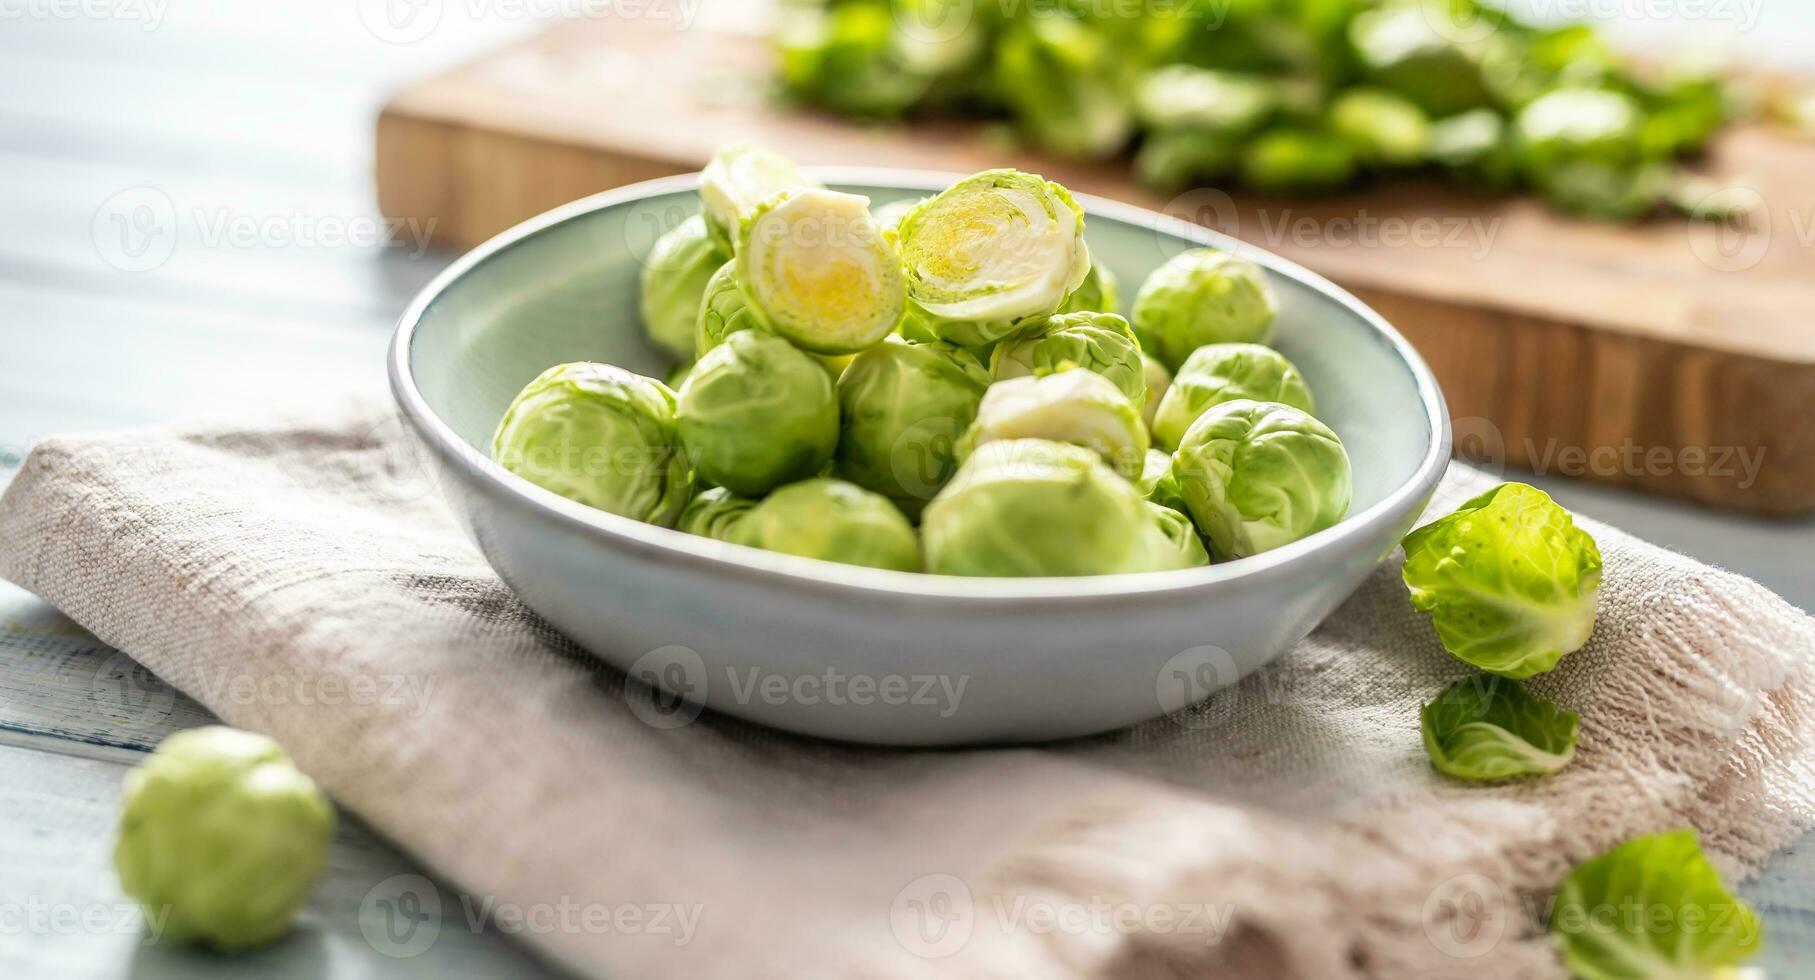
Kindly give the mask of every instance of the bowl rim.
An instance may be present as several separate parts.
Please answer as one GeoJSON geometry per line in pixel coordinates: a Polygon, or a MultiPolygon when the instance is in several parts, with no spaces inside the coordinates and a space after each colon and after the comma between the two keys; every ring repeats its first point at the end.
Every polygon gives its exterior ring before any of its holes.
{"type": "MultiPolygon", "coordinates": [[[[649,198],[698,188],[698,172],[634,183],[580,198],[518,223],[461,255],[423,287],[400,314],[388,351],[387,368],[392,395],[420,438],[466,479],[502,493],[518,505],[619,549],[627,547],[696,566],[700,572],[844,596],[878,592],[905,599],[928,598],[968,601],[1116,600],[1138,595],[1202,590],[1277,575],[1351,542],[1368,539],[1399,521],[1432,492],[1449,464],[1453,437],[1446,402],[1431,370],[1403,336],[1375,311],[1329,280],[1256,245],[1176,217],[1094,195],[1073,194],[1086,212],[1199,245],[1230,251],[1331,298],[1362,322],[1410,369],[1431,435],[1424,456],[1409,477],[1374,505],[1298,541],[1240,560],[1191,569],[1076,577],[980,578],[904,572],[833,563],[720,542],[599,510],[562,497],[500,467],[460,437],[428,404],[418,387],[410,359],[417,327],[435,301],[473,268],[538,235],[589,214],[649,198]]],[[[961,174],[885,167],[819,166],[801,168],[828,185],[887,187],[912,192],[937,192],[965,176],[961,174]]]]}

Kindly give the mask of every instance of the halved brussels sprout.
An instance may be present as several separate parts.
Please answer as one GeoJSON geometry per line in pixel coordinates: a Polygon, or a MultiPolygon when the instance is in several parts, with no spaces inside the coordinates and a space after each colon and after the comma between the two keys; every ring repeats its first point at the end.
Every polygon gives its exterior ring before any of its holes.
{"type": "Polygon", "coordinates": [[[1518,680],[1552,670],[1563,657],[1585,645],[1593,631],[1602,572],[1601,556],[1592,537],[1574,525],[1571,515],[1539,489],[1509,482],[1468,501],[1453,514],[1411,532],[1403,541],[1407,557],[1403,572],[1415,608],[1430,615],[1442,643],[1454,656],[1491,673],[1518,680]]]}
{"type": "Polygon", "coordinates": [[[1365,163],[1387,166],[1411,166],[1423,161],[1429,153],[1431,140],[1431,119],[1417,104],[1398,94],[1380,89],[1356,88],[1343,93],[1332,105],[1329,112],[1330,128],[1347,141],[1359,160],[1365,163]]]}
{"type": "Polygon", "coordinates": [[[745,222],[755,214],[759,206],[791,187],[818,187],[819,183],[803,174],[792,160],[765,149],[745,144],[736,144],[719,149],[701,173],[699,190],[703,214],[713,235],[728,252],[735,250],[739,233],[745,222]]]}
{"type": "Polygon", "coordinates": [[[729,541],[766,550],[848,564],[913,572],[920,571],[920,548],[914,529],[905,516],[884,497],[840,479],[818,478],[790,484],[774,491],[736,523],[729,541]]]}
{"type": "Polygon", "coordinates": [[[723,541],[732,540],[731,535],[747,513],[757,505],[757,501],[735,495],[725,487],[712,487],[701,492],[692,499],[683,510],[676,524],[676,529],[691,534],[723,541]]]}
{"type": "Polygon", "coordinates": [[[1172,376],[1166,365],[1150,355],[1142,354],[1145,395],[1143,403],[1143,417],[1151,433],[1157,411],[1169,389],[1172,382],[1172,376]]]}
{"type": "Polygon", "coordinates": [[[1084,215],[1065,187],[1016,170],[991,170],[968,177],[911,210],[898,229],[902,256],[906,266],[910,307],[934,335],[962,346],[981,347],[994,342],[1029,320],[1052,315],[1084,281],[1092,263],[1083,237],[1084,215]]]}
{"type": "Polygon", "coordinates": [[[831,457],[838,440],[838,411],[832,383],[823,365],[779,337],[754,329],[735,332],[701,358],[680,392],[677,413],[681,442],[701,478],[745,496],[760,496],[775,487],[818,474],[831,457]]]}
{"type": "Polygon", "coordinates": [[[1067,443],[1095,451],[1126,479],[1133,480],[1141,474],[1150,439],[1137,411],[1115,384],[1100,375],[1081,369],[1071,369],[1040,377],[1022,377],[997,382],[986,390],[973,423],[958,441],[958,456],[961,461],[989,442],[1008,440],[1036,439],[1067,443]]]}
{"type": "Polygon", "coordinates": [[[857,355],[837,383],[841,432],[835,459],[837,475],[889,498],[911,517],[916,517],[956,471],[955,442],[973,421],[990,380],[981,363],[968,351],[947,343],[916,344],[893,338],[857,355]]]}
{"type": "Polygon", "coordinates": [[[1209,540],[1212,556],[1219,561],[1245,557],[1276,548],[1338,523],[1347,513],[1351,498],[1351,462],[1337,436],[1320,422],[1301,410],[1283,404],[1239,400],[1213,406],[1188,429],[1173,457],[1173,476],[1193,519],[1209,540]]]}
{"type": "Polygon", "coordinates": [[[1157,519],[1131,483],[1111,471],[1096,453],[1075,446],[1037,439],[991,442],[972,454],[926,510],[921,527],[928,571],[938,574],[973,576],[1079,576],[1185,568],[1180,550],[1162,531],[1157,519]]]}
{"type": "Polygon", "coordinates": [[[1265,343],[1270,337],[1278,303],[1263,271],[1253,263],[1222,251],[1207,248],[1190,250],[1173,257],[1150,275],[1135,298],[1131,322],[1145,349],[1175,371],[1198,348],[1207,344],[1236,342],[1265,343]]]}
{"type": "Polygon", "coordinates": [[[692,494],[692,473],[678,437],[675,394],[662,383],[607,364],[580,362],[554,366],[529,383],[510,403],[495,432],[491,455],[504,468],[552,492],[596,508],[657,525],[670,527],[692,494]]]}
{"type": "Polygon", "coordinates": [[[696,215],[688,218],[658,239],[642,270],[639,302],[643,324],[649,337],[681,362],[695,358],[695,335],[701,300],[713,273],[730,258],[728,254],[712,237],[703,217],[696,215]]]}
{"type": "Polygon", "coordinates": [[[1184,568],[1208,566],[1210,559],[1196,528],[1189,517],[1176,509],[1149,501],[1146,505],[1156,525],[1171,546],[1177,563],[1174,567],[1184,568]]]}
{"type": "Polygon", "coordinates": [[[1058,312],[1062,314],[1084,312],[1113,313],[1119,309],[1119,284],[1114,274],[1107,266],[1093,262],[1084,280],[1063,302],[1058,312]]]}
{"type": "Polygon", "coordinates": [[[996,380],[1051,374],[1071,365],[1101,375],[1113,383],[1137,409],[1145,405],[1146,381],[1140,345],[1126,319],[1114,313],[1082,312],[1058,315],[1030,324],[999,342],[991,353],[990,372],[996,380]]]}
{"type": "Polygon", "coordinates": [[[824,354],[848,354],[873,346],[896,327],[905,309],[907,293],[896,248],[875,223],[864,197],[817,189],[795,189],[762,204],[742,228],[736,258],[736,275],[746,302],[768,328],[806,350],[824,354]]]}
{"type": "Polygon", "coordinates": [[[1239,399],[1282,403],[1309,413],[1315,413],[1312,395],[1300,372],[1285,357],[1273,349],[1257,344],[1210,344],[1195,350],[1179,369],[1158,408],[1153,423],[1153,435],[1161,445],[1175,448],[1195,420],[1214,405],[1239,399]]]}

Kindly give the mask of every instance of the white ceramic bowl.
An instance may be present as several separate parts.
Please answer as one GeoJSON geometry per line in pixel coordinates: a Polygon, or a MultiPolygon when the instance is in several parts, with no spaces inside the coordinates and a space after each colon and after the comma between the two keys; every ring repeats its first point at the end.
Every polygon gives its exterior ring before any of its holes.
{"type": "MultiPolygon", "coordinates": [[[[1393,549],[1421,510],[1448,462],[1451,435],[1443,399],[1427,367],[1398,333],[1352,296],[1287,261],[1187,223],[1117,203],[1082,196],[1093,255],[1116,271],[1129,297],[1150,270],[1180,250],[1205,245],[1240,251],[1266,268],[1280,297],[1277,344],[1308,376],[1323,420],[1341,436],[1354,462],[1355,500],[1349,517],[1333,528],[1254,558],[1188,571],[1073,579],[978,579],[917,575],[832,564],[728,545],[615,516],[559,497],[495,466],[486,456],[491,434],[506,405],[525,382],[553,363],[598,359],[661,377],[670,365],[643,339],[636,310],[639,264],[658,234],[698,208],[693,176],[637,184],[574,202],[507,231],[458,260],[424,290],[402,315],[390,356],[391,385],[404,414],[429,447],[443,487],[490,563],[524,602],[587,650],[687,700],[653,698],[637,704],[652,725],[683,725],[705,706],[779,728],[861,742],[922,745],[1056,739],[1107,730],[1178,711],[1280,655],[1334,610],[1393,549]]],[[[883,202],[942,189],[955,175],[854,168],[817,171],[828,184],[883,202]]]]}

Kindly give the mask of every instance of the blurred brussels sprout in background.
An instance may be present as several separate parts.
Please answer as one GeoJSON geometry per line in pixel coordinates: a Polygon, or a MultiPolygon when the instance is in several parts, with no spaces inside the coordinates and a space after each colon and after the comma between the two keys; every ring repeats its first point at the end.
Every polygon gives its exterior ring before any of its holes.
{"type": "Polygon", "coordinates": [[[1518,164],[1507,119],[1494,110],[1483,108],[1460,114],[1437,122],[1431,127],[1429,157],[1458,182],[1490,189],[1503,189],[1512,186],[1519,178],[1518,164]]]}
{"type": "Polygon", "coordinates": [[[906,269],[911,312],[937,337],[970,348],[995,342],[1029,320],[1049,316],[1083,283],[1092,264],[1083,238],[1084,214],[1065,188],[1034,175],[1012,170],[990,170],[968,177],[910,211],[899,227],[900,250],[906,269]]]}
{"type": "Polygon", "coordinates": [[[975,420],[958,441],[957,454],[961,461],[988,443],[1005,440],[1035,439],[1068,443],[1093,450],[1129,481],[1140,477],[1150,439],[1137,411],[1115,384],[1100,375],[1081,369],[1072,369],[1040,377],[1021,377],[997,382],[986,389],[975,420]]]}
{"type": "Polygon", "coordinates": [[[1337,435],[1309,414],[1284,404],[1239,400],[1216,405],[1203,414],[1185,434],[1173,456],[1173,477],[1194,521],[1209,541],[1211,554],[1218,562],[1245,557],[1285,545],[1338,523],[1347,513],[1351,499],[1351,471],[1348,457],[1337,435]]]}
{"type": "Polygon", "coordinates": [[[779,54],[783,83],[798,97],[833,110],[855,116],[892,118],[910,107],[927,93],[933,78],[908,64],[889,2],[827,4],[782,4],[774,37],[779,54]]]}
{"type": "Polygon", "coordinates": [[[226,951],[246,949],[268,944],[287,932],[325,866],[335,823],[334,809],[312,780],[297,769],[274,740],[218,725],[171,734],[145,761],[126,775],[114,861],[124,893],[145,906],[148,921],[161,924],[160,938],[181,942],[201,942],[226,951]]]}
{"type": "Polygon", "coordinates": [[[714,236],[728,252],[734,249],[744,223],[765,203],[791,187],[818,187],[818,182],[806,177],[793,161],[771,151],[746,144],[734,144],[718,150],[701,173],[699,190],[703,214],[714,236]]]}
{"type": "Polygon", "coordinates": [[[837,383],[841,432],[835,457],[837,475],[886,497],[911,517],[916,517],[956,470],[955,443],[972,422],[990,379],[982,364],[966,350],[946,343],[916,344],[893,338],[857,355],[837,383]]]}
{"type": "Polygon", "coordinates": [[[1492,24],[1481,19],[1492,15],[1473,3],[1453,3],[1448,0],[1395,0],[1356,15],[1349,26],[1349,40],[1364,74],[1378,84],[1409,98],[1433,116],[1447,116],[1489,104],[1491,95],[1482,67],[1484,45],[1497,34],[1492,24]]]}
{"type": "Polygon", "coordinates": [[[968,457],[951,481],[927,508],[921,526],[927,571],[939,574],[973,576],[1074,576],[1162,570],[1184,566],[1178,547],[1160,529],[1157,519],[1133,485],[1108,468],[1097,454],[1075,446],[1035,439],[990,442],[968,457]]]}
{"type": "Polygon", "coordinates": [[[1581,648],[1593,633],[1602,574],[1601,557],[1594,539],[1575,525],[1570,514],[1540,489],[1509,482],[1476,497],[1450,515],[1412,531],[1403,541],[1406,557],[1403,574],[1415,608],[1430,615],[1441,642],[1453,656],[1491,673],[1519,680],[1552,670],[1563,657],[1581,648]]]}
{"type": "Polygon", "coordinates": [[[1212,563],[1195,526],[1187,515],[1171,507],[1148,501],[1146,505],[1159,531],[1171,545],[1175,553],[1176,567],[1185,568],[1206,566],[1212,563]]]}
{"type": "Polygon", "coordinates": [[[701,479],[745,496],[759,496],[778,486],[818,474],[830,459],[838,441],[839,418],[832,382],[822,364],[779,337],[762,331],[744,330],[732,334],[700,359],[680,392],[677,413],[680,438],[701,479]]]}
{"type": "Polygon", "coordinates": [[[1157,411],[1172,383],[1172,375],[1165,365],[1150,355],[1142,354],[1145,394],[1143,403],[1143,418],[1151,433],[1157,411]]]}
{"type": "Polygon", "coordinates": [[[744,516],[756,505],[756,501],[736,495],[724,487],[713,487],[700,492],[684,508],[676,524],[676,529],[691,534],[723,541],[732,540],[731,535],[744,516]]]}
{"type": "Polygon", "coordinates": [[[1421,163],[1429,155],[1431,136],[1431,119],[1417,104],[1402,96],[1385,90],[1361,87],[1349,90],[1336,99],[1329,111],[1330,129],[1348,143],[1358,160],[1371,165],[1406,167],[1421,163]]]}
{"type": "Polygon", "coordinates": [[[1137,410],[1145,404],[1146,380],[1140,345],[1126,319],[1116,314],[1084,312],[1057,315],[1028,325],[1000,341],[991,353],[990,373],[997,380],[1051,374],[1070,366],[1092,371],[1111,381],[1137,410]]]}
{"type": "Polygon", "coordinates": [[[1078,313],[1082,312],[1113,313],[1119,310],[1119,284],[1114,274],[1108,267],[1093,262],[1082,283],[1065,298],[1058,313],[1078,313]]]}
{"type": "Polygon", "coordinates": [[[1212,70],[1187,64],[1171,64],[1148,72],[1141,80],[1135,96],[1136,111],[1143,124],[1155,130],[1168,131],[1188,130],[1239,138],[1259,128],[1279,106],[1281,95],[1278,84],[1264,77],[1212,70]]]}
{"type": "Polygon", "coordinates": [[[511,401],[493,438],[492,457],[505,469],[559,495],[617,515],[670,527],[692,493],[692,475],[678,436],[675,394],[662,383],[608,364],[581,362],[552,367],[532,381],[511,401]]]}
{"type": "Polygon", "coordinates": [[[1655,210],[1669,188],[1669,169],[1645,157],[1639,144],[1644,112],[1636,100],[1621,92],[1583,88],[1555,90],[1537,99],[1520,111],[1515,124],[1516,139],[1525,175],[1554,206],[1575,213],[1618,220],[1629,220],[1655,210]]]}
{"type": "Polygon", "coordinates": [[[849,354],[875,344],[894,329],[906,308],[906,289],[896,248],[872,219],[866,198],[820,189],[790,190],[759,206],[741,230],[736,258],[736,277],[745,299],[764,326],[804,349],[823,354],[849,354]]]}
{"type": "Polygon", "coordinates": [[[695,215],[686,219],[657,241],[642,270],[639,303],[644,327],[650,338],[678,360],[689,361],[695,357],[695,338],[701,301],[711,276],[729,259],[729,255],[712,237],[702,216],[695,215]]]}
{"type": "Polygon", "coordinates": [[[1255,189],[1276,193],[1321,193],[1339,189],[1353,182],[1358,172],[1358,161],[1347,141],[1337,136],[1310,129],[1280,128],[1264,132],[1245,145],[1240,163],[1241,180],[1255,189]]]}
{"type": "Polygon", "coordinates": [[[766,550],[834,562],[912,572],[921,570],[919,543],[913,527],[898,509],[884,497],[843,480],[817,477],[778,488],[737,521],[728,540],[766,550]]]}
{"type": "Polygon", "coordinates": [[[1208,409],[1220,403],[1242,399],[1285,404],[1310,414],[1315,412],[1310,388],[1293,364],[1277,351],[1258,344],[1212,344],[1197,349],[1179,369],[1156,413],[1152,426],[1153,436],[1162,446],[1177,447],[1192,424],[1208,409]]]}
{"type": "Polygon", "coordinates": [[[1095,157],[1113,154],[1125,146],[1133,134],[1134,119],[1128,96],[1134,67],[1099,25],[1055,7],[1028,13],[1008,26],[996,49],[993,79],[996,96],[1009,107],[1021,128],[1041,147],[1066,156],[1095,157]]]}
{"type": "Polygon", "coordinates": [[[1175,256],[1150,274],[1135,298],[1130,319],[1144,349],[1175,371],[1193,351],[1206,344],[1237,342],[1265,343],[1271,336],[1277,301],[1263,271],[1251,262],[1212,248],[1190,250],[1175,256]]]}
{"type": "Polygon", "coordinates": [[[1241,158],[1242,142],[1226,135],[1189,130],[1156,131],[1145,138],[1135,158],[1134,167],[1136,178],[1147,188],[1162,192],[1174,192],[1201,181],[1215,180],[1235,170],[1241,158]]]}

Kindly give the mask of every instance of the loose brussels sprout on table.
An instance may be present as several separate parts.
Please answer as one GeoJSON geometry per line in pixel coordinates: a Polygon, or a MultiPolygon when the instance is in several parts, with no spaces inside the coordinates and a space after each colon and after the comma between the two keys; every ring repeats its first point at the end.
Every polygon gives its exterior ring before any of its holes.
{"type": "Polygon", "coordinates": [[[1238,400],[1215,405],[1196,420],[1183,436],[1173,457],[1173,476],[1192,517],[1208,538],[1212,557],[1220,561],[1250,556],[1288,544],[1333,525],[1347,514],[1351,495],[1351,469],[1347,453],[1335,433],[1307,413],[1279,403],[1238,400]]]}
{"type": "Polygon", "coordinates": [[[172,734],[126,778],[114,861],[124,892],[145,906],[148,918],[161,924],[161,937],[180,942],[201,942],[225,951],[267,945],[287,932],[325,866],[335,823],[334,809],[311,779],[298,770],[275,742],[263,736],[217,725],[172,734]]]}
{"type": "Polygon", "coordinates": [[[937,337],[971,348],[991,344],[1030,321],[1052,315],[1086,279],[1092,262],[1083,236],[1084,214],[1065,187],[1015,170],[991,170],[967,178],[914,208],[902,221],[898,232],[912,309],[937,337]]]}
{"type": "Polygon", "coordinates": [[[910,516],[917,516],[956,470],[955,443],[976,417],[978,406],[991,381],[988,373],[974,355],[962,348],[942,342],[919,344],[893,338],[857,355],[837,383],[841,431],[836,454],[836,473],[844,478],[887,497],[910,516]]]}
{"type": "Polygon", "coordinates": [[[988,443],[1003,440],[1037,439],[1067,443],[1097,452],[1116,471],[1131,481],[1141,475],[1150,438],[1133,404],[1110,380],[1087,370],[1072,369],[1040,377],[1021,377],[995,383],[985,392],[974,422],[957,443],[960,460],[988,443]]]}
{"type": "Polygon", "coordinates": [[[734,333],[700,359],[682,387],[675,412],[680,441],[701,479],[746,496],[762,495],[780,485],[816,475],[831,458],[839,438],[838,408],[832,382],[821,364],[780,337],[756,329],[734,333]]]}
{"type": "Polygon", "coordinates": [[[1270,338],[1278,304],[1262,270],[1251,262],[1217,250],[1206,248],[1187,251],[1171,258],[1148,278],[1134,299],[1131,321],[1144,349],[1175,371],[1202,345],[1221,343],[1266,343],[1270,338]]]}
{"type": "Polygon", "coordinates": [[[922,532],[928,572],[939,574],[981,576],[1080,576],[1186,568],[1186,557],[1133,485],[1110,469],[1094,451],[1036,438],[995,441],[978,448],[924,513],[922,532]]]}
{"type": "Polygon", "coordinates": [[[582,362],[552,367],[528,384],[513,400],[496,430],[492,450],[494,459],[506,469],[557,494],[612,513],[663,526],[671,526],[692,494],[693,482],[687,459],[677,443],[676,395],[661,383],[611,365],[582,362]]]}
{"type": "Polygon", "coordinates": [[[1285,358],[1251,341],[1270,337],[1276,304],[1261,269],[1209,248],[1174,257],[1141,284],[1132,324],[1116,312],[1116,279],[1091,262],[1081,211],[1065,188],[1034,175],[1003,169],[976,174],[929,198],[898,206],[899,229],[887,232],[865,198],[805,184],[790,161],[755,147],[722,151],[702,179],[703,218],[690,218],[661,241],[640,298],[646,328],[674,354],[677,389],[608,364],[556,365],[522,389],[499,422],[492,453],[504,468],[583,504],[716,541],[846,564],[957,575],[1088,575],[1190,568],[1261,551],[1339,520],[1348,506],[1347,460],[1334,436],[1309,416],[1311,393],[1285,358]],[[1151,451],[1153,432],[1178,453],[1151,451]],[[690,318],[677,314],[697,292],[690,318]],[[1175,382],[1165,361],[1184,365],[1175,382]]]}

